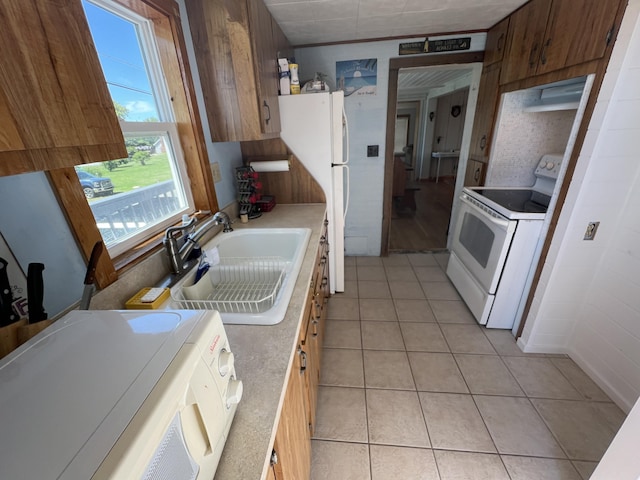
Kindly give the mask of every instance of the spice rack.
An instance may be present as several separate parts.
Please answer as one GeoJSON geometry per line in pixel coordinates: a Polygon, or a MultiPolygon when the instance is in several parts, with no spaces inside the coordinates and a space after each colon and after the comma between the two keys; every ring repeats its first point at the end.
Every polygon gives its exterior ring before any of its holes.
{"type": "Polygon", "coordinates": [[[256,203],[262,198],[260,191],[262,186],[258,179],[258,175],[251,166],[236,167],[236,180],[238,192],[238,198],[240,215],[246,214],[250,220],[261,216],[261,210],[256,203]]]}

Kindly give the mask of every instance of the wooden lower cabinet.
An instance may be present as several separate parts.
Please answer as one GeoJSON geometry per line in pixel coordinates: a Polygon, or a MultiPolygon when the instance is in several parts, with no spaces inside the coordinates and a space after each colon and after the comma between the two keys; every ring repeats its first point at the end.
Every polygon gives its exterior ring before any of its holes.
{"type": "Polygon", "coordinates": [[[267,480],[275,480],[277,479],[275,471],[275,465],[271,464],[267,472],[266,479],[267,480]]]}
{"type": "Polygon", "coordinates": [[[501,67],[501,62],[497,62],[483,67],[482,75],[479,83],[478,96],[469,152],[470,157],[477,159],[484,159],[488,161],[493,124],[499,98],[499,82],[501,67]]]}
{"type": "Polygon", "coordinates": [[[305,353],[299,341],[298,344],[289,379],[274,445],[275,457],[271,459],[276,480],[299,479],[308,479],[310,475],[311,451],[310,435],[308,425],[306,384],[305,353]]]}
{"type": "Polygon", "coordinates": [[[478,161],[472,159],[468,159],[466,172],[465,177],[464,186],[483,186],[486,174],[486,163],[478,161]]]}
{"type": "Polygon", "coordinates": [[[325,321],[329,294],[328,246],[325,222],[325,231],[318,249],[315,268],[309,290],[295,355],[289,379],[274,445],[275,455],[266,479],[285,480],[305,480],[310,477],[311,459],[311,438],[315,428],[317,399],[325,321]]]}

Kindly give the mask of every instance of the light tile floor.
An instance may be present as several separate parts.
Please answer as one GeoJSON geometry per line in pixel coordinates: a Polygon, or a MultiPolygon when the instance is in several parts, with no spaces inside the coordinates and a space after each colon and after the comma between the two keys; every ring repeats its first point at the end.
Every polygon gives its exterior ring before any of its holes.
{"type": "Polygon", "coordinates": [[[563,355],[526,355],[519,350],[510,331],[484,329],[477,324],[444,273],[448,256],[444,254],[397,254],[387,258],[367,257],[348,257],[346,263],[346,291],[330,298],[318,399],[317,426],[312,445],[312,480],[579,480],[588,478],[624,419],[625,415],[571,359],[563,355]]]}

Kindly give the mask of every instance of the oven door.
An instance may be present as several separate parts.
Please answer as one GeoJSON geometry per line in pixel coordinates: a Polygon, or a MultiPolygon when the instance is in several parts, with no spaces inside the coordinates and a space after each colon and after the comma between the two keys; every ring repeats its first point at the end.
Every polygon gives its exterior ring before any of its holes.
{"type": "Polygon", "coordinates": [[[460,199],[461,200],[452,243],[452,250],[481,287],[489,294],[495,293],[517,224],[517,220],[509,220],[463,192],[460,199]]]}

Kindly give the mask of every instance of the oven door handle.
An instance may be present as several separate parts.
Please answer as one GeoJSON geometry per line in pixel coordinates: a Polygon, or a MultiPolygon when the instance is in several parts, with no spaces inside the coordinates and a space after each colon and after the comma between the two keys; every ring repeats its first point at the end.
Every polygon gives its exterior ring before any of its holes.
{"type": "Polygon", "coordinates": [[[466,196],[462,196],[460,200],[464,203],[476,213],[477,213],[494,225],[501,227],[505,230],[508,230],[509,225],[514,221],[510,220],[503,216],[493,212],[490,208],[484,205],[479,202],[473,200],[466,196]]]}

